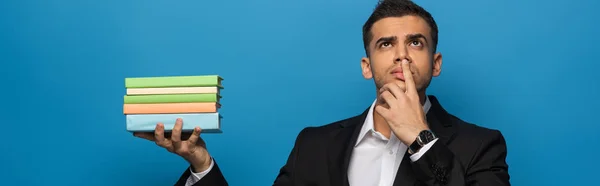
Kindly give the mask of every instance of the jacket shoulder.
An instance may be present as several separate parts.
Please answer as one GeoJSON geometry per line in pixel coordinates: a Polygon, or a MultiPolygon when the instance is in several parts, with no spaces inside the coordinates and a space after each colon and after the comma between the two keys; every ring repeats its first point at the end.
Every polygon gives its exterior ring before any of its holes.
{"type": "Polygon", "coordinates": [[[475,162],[485,156],[495,157],[500,156],[506,157],[507,147],[506,140],[501,132],[497,129],[490,128],[464,121],[455,116],[450,116],[450,119],[457,128],[456,135],[449,147],[459,158],[465,167],[470,167],[475,162]]]}
{"type": "Polygon", "coordinates": [[[490,127],[485,127],[481,125],[469,122],[468,122],[453,115],[449,114],[450,120],[457,128],[459,134],[463,134],[461,136],[467,137],[471,139],[478,139],[482,140],[500,136],[503,134],[497,129],[489,128],[490,127]]]}
{"type": "Polygon", "coordinates": [[[318,126],[309,126],[302,129],[298,136],[315,137],[321,136],[325,136],[330,133],[336,130],[338,130],[342,128],[351,127],[361,124],[361,122],[364,122],[364,117],[365,113],[358,115],[346,118],[318,126]]]}

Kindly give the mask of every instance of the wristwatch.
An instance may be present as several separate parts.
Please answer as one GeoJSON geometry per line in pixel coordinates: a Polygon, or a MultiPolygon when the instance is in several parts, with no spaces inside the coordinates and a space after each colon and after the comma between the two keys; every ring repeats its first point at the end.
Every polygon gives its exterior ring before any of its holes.
{"type": "Polygon", "coordinates": [[[425,130],[421,131],[414,142],[410,145],[408,149],[408,153],[412,155],[413,154],[419,151],[423,146],[432,141],[436,139],[438,139],[437,138],[434,133],[430,130],[425,130]]]}

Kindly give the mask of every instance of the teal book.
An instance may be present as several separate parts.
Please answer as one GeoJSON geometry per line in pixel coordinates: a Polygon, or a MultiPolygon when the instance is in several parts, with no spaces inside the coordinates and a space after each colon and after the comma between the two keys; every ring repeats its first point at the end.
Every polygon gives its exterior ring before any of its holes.
{"type": "Polygon", "coordinates": [[[124,104],[135,104],[156,103],[182,103],[205,102],[219,102],[221,97],[221,96],[216,93],[203,93],[199,94],[168,94],[146,95],[124,95],[124,104]]]}
{"type": "Polygon", "coordinates": [[[198,76],[173,76],[151,77],[139,77],[125,78],[125,88],[154,88],[177,87],[216,87],[223,88],[221,82],[223,78],[217,75],[202,75],[198,76]]]}
{"type": "Polygon", "coordinates": [[[164,124],[165,132],[170,132],[174,126],[177,118],[181,118],[183,121],[182,132],[192,132],[195,127],[197,126],[201,128],[203,133],[222,133],[221,126],[221,115],[218,113],[188,113],[186,114],[145,114],[125,115],[126,119],[126,125],[127,131],[134,132],[154,132],[156,126],[159,122],[164,124]]]}

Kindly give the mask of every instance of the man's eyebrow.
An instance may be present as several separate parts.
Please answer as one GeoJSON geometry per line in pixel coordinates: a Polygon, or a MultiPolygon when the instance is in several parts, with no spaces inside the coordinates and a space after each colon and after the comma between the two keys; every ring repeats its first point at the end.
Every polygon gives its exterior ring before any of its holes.
{"type": "Polygon", "coordinates": [[[423,34],[417,33],[415,34],[408,34],[406,37],[406,39],[412,41],[412,40],[416,40],[420,38],[423,38],[421,39],[425,40],[426,43],[429,43],[427,39],[423,34]]]}
{"type": "Polygon", "coordinates": [[[379,43],[385,42],[389,42],[396,41],[397,39],[397,37],[395,36],[388,36],[386,37],[382,37],[377,40],[375,44],[378,45],[379,45],[379,43]]]}

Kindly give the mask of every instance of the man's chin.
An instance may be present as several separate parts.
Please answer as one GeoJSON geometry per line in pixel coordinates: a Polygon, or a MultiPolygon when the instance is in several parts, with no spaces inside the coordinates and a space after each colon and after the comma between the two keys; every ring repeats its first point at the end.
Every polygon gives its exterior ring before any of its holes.
{"type": "Polygon", "coordinates": [[[405,82],[401,80],[397,79],[394,79],[394,80],[383,82],[384,83],[380,85],[379,84],[377,88],[379,89],[384,87],[385,85],[390,84],[394,84],[401,88],[403,90],[405,90],[405,82]]]}
{"type": "Polygon", "coordinates": [[[376,88],[382,88],[387,84],[393,83],[394,84],[398,86],[402,89],[404,90],[405,84],[406,83],[402,80],[397,78],[392,78],[394,79],[388,79],[385,81],[379,83],[383,83],[379,85],[375,85],[379,87],[376,88]]]}
{"type": "Polygon", "coordinates": [[[399,87],[403,87],[405,86],[405,82],[403,80],[399,79],[395,79],[389,83],[393,83],[399,86],[399,87]]]}

